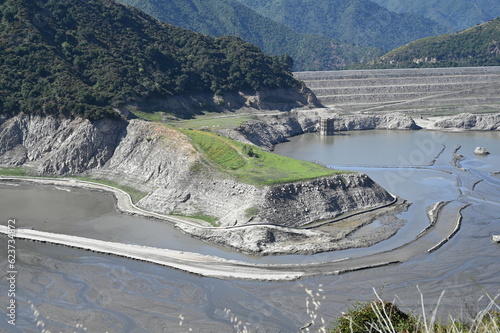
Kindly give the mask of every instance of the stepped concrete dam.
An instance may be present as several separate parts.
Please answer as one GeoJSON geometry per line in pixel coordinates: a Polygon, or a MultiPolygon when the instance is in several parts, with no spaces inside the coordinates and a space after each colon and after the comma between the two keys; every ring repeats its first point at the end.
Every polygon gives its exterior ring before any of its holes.
{"type": "Polygon", "coordinates": [[[332,108],[339,113],[364,113],[385,112],[389,113],[402,112],[415,116],[424,115],[448,115],[465,112],[473,113],[500,112],[500,66],[484,67],[409,69],[391,69],[295,72],[294,76],[305,83],[316,95],[323,105],[332,108]]]}

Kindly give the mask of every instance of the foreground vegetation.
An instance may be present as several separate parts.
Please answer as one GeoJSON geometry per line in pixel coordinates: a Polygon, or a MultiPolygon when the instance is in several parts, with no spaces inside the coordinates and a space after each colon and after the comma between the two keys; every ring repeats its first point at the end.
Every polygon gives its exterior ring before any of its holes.
{"type": "Polygon", "coordinates": [[[478,312],[476,317],[472,318],[466,322],[459,321],[450,317],[448,323],[444,324],[436,321],[436,311],[440,302],[429,319],[426,315],[423,307],[422,314],[417,316],[403,312],[397,306],[392,303],[383,301],[377,295],[377,299],[366,303],[359,303],[351,308],[348,312],[338,319],[329,333],[367,333],[371,332],[384,333],[394,333],[398,332],[405,333],[500,333],[500,307],[498,303],[499,294],[494,298],[490,298],[490,303],[483,310],[478,312]]]}
{"type": "Polygon", "coordinates": [[[296,160],[264,151],[255,146],[242,143],[209,132],[194,130],[180,130],[192,140],[195,147],[203,153],[209,163],[213,166],[235,177],[240,181],[247,183],[258,185],[270,185],[282,183],[306,180],[324,176],[328,176],[340,172],[314,163],[296,160]]]}

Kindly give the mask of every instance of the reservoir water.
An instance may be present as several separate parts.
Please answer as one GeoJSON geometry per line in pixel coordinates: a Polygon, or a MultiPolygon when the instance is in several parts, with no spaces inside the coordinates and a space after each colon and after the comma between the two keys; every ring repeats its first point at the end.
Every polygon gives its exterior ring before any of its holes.
{"type": "MultiPolygon", "coordinates": [[[[0,320],[0,329],[11,332],[34,331],[37,323],[54,332],[86,331],[95,332],[241,332],[298,332],[300,327],[312,321],[313,315],[319,315],[310,329],[312,333],[322,327],[321,318],[327,324],[357,301],[371,300],[375,295],[373,288],[384,298],[410,310],[419,311],[420,288],[427,310],[433,309],[442,291],[446,291],[439,309],[440,315],[466,316],[485,303],[487,293],[495,297],[500,291],[500,246],[490,241],[491,235],[500,233],[500,132],[366,131],[341,133],[330,137],[321,137],[316,134],[302,135],[276,147],[275,153],[324,164],[336,168],[364,172],[388,190],[412,203],[408,211],[397,215],[405,223],[395,236],[372,247],[306,256],[250,257],[187,237],[166,223],[119,214],[110,195],[73,189],[20,185],[0,185],[0,223],[6,225],[8,218],[15,218],[18,227],[70,234],[93,238],[204,253],[232,259],[268,263],[302,263],[341,259],[393,249],[410,241],[429,223],[425,210],[437,202],[449,201],[469,206],[463,210],[463,222],[460,231],[436,252],[415,257],[401,264],[340,275],[327,276],[293,282],[269,283],[208,279],[156,265],[52,245],[23,241],[16,242],[16,268],[18,272],[16,286],[17,318],[15,327],[0,320]],[[486,156],[477,156],[472,152],[476,146],[483,146],[492,153],[486,156]],[[454,150],[464,158],[455,165],[450,164],[454,150]]],[[[8,292],[0,294],[0,316],[7,318],[8,292]]],[[[8,268],[6,256],[2,256],[2,291],[9,288],[6,279],[8,268]]],[[[0,249],[7,254],[7,237],[0,237],[0,249]]],[[[373,226],[367,226],[362,232],[370,232],[373,226]]]]}

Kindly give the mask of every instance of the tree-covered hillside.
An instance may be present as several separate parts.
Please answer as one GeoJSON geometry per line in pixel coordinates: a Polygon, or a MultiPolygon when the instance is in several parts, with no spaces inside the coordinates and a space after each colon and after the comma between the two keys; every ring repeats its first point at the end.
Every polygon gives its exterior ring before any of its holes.
{"type": "Polygon", "coordinates": [[[362,62],[373,59],[384,54],[380,49],[356,46],[336,41],[324,36],[318,35],[300,34],[289,28],[257,13],[235,0],[119,0],[123,3],[140,9],[162,21],[178,26],[213,36],[232,35],[240,37],[246,41],[259,46],[265,53],[273,55],[289,54],[294,60],[294,70],[319,70],[343,68],[354,62],[362,62]]]}
{"type": "Polygon", "coordinates": [[[345,42],[365,46],[378,47],[388,51],[420,38],[437,35],[447,32],[445,28],[441,27],[437,23],[416,14],[402,13],[395,13],[369,0],[237,0],[259,13],[291,28],[300,33],[317,34],[345,42]]]}
{"type": "Polygon", "coordinates": [[[472,1],[468,0],[371,0],[393,11],[401,13],[404,12],[414,12],[431,19],[450,29],[450,32],[455,32],[472,27],[477,24],[481,24],[500,16],[500,1],[496,0],[476,0],[472,1]]]}
{"type": "Polygon", "coordinates": [[[222,94],[229,91],[255,91],[265,88],[284,88],[302,86],[291,75],[291,59],[287,57],[273,57],[264,55],[258,48],[235,37],[213,38],[187,30],[162,23],[143,13],[110,0],[0,0],[0,113],[7,116],[19,113],[58,114],[69,116],[83,116],[92,119],[115,115],[112,108],[133,102],[141,103],[153,99],[164,99],[174,95],[205,93],[222,94]]]}
{"type": "Polygon", "coordinates": [[[500,17],[485,23],[457,33],[425,38],[414,42],[392,51],[370,64],[357,66],[359,68],[398,68],[421,67],[448,67],[489,66],[500,66],[500,17]]]}

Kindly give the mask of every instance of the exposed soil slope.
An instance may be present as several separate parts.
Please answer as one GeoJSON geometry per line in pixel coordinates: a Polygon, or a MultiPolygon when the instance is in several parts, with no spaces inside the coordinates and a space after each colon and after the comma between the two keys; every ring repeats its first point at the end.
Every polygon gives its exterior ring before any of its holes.
{"type": "Polygon", "coordinates": [[[239,182],[226,173],[211,166],[200,152],[195,149],[187,137],[176,130],[145,121],[101,120],[93,122],[81,119],[63,120],[52,117],[19,116],[6,120],[0,127],[0,164],[6,166],[25,166],[37,174],[62,175],[85,175],[97,178],[107,178],[149,194],[137,203],[139,207],[162,213],[189,216],[204,215],[214,217],[221,226],[243,225],[249,223],[270,223],[282,226],[297,227],[313,221],[333,218],[349,211],[373,208],[392,202],[394,198],[364,174],[341,174],[288,184],[265,186],[253,185],[239,182]]]}

